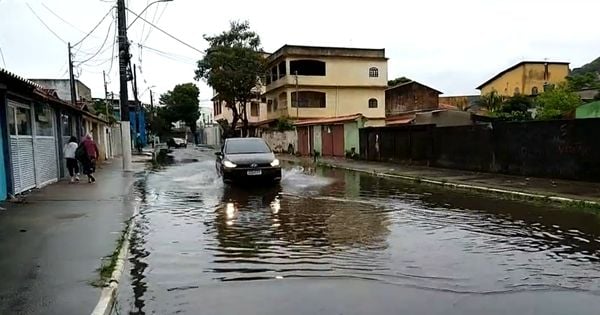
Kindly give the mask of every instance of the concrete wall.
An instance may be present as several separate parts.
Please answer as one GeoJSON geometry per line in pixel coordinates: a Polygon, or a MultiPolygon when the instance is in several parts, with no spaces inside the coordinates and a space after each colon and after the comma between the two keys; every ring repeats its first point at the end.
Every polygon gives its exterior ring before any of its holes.
{"type": "Polygon", "coordinates": [[[297,136],[296,131],[287,131],[283,132],[275,131],[263,131],[262,137],[269,145],[274,151],[279,153],[283,152],[287,152],[290,143],[293,147],[295,151],[297,147],[297,136]]]}
{"type": "Polygon", "coordinates": [[[448,111],[437,111],[421,113],[417,113],[414,123],[418,125],[431,124],[435,125],[438,127],[459,126],[472,125],[473,123],[471,116],[471,113],[467,112],[450,110],[448,111]]]}
{"type": "Polygon", "coordinates": [[[597,136],[600,132],[600,119],[586,119],[519,122],[494,122],[491,127],[480,125],[436,128],[430,125],[420,125],[398,128],[365,128],[360,130],[360,147],[361,157],[368,160],[391,161],[409,161],[449,168],[527,176],[573,179],[600,182],[600,148],[597,144],[597,136]]]}
{"type": "Polygon", "coordinates": [[[344,124],[344,148],[345,152],[349,152],[353,147],[358,155],[359,149],[359,122],[350,122],[344,124]]]}
{"type": "Polygon", "coordinates": [[[388,77],[387,70],[387,61],[381,58],[377,59],[345,58],[347,57],[317,57],[295,58],[291,57],[286,59],[287,75],[277,80],[266,86],[266,92],[268,93],[273,90],[282,87],[296,84],[295,76],[290,73],[290,61],[305,59],[316,60],[325,62],[326,76],[298,76],[298,86],[368,86],[387,87],[387,81],[388,77]],[[375,66],[378,70],[378,77],[369,77],[369,69],[375,66]]]}
{"type": "MultiPolygon", "coordinates": [[[[71,100],[71,94],[70,81],[67,79],[32,79],[32,81],[37,83],[46,88],[56,90],[57,93],[60,99],[70,102],[71,100]]],[[[92,98],[91,93],[91,89],[84,84],[78,80],[76,80],[76,99],[80,101],[86,100],[91,102],[92,98]]]]}
{"type": "Polygon", "coordinates": [[[294,88],[287,88],[274,93],[267,94],[268,99],[277,96],[282,92],[288,95],[287,99],[288,103],[285,109],[281,109],[276,112],[272,112],[268,113],[268,119],[284,116],[306,118],[312,118],[335,117],[358,114],[359,113],[368,118],[385,118],[385,88],[355,87],[357,88],[327,87],[303,87],[298,91],[316,91],[326,93],[326,108],[298,108],[292,107],[292,102],[291,93],[297,90],[294,88]],[[377,99],[378,103],[378,108],[369,108],[368,103],[371,98],[377,99]]]}
{"type": "Polygon", "coordinates": [[[315,150],[319,152],[322,152],[322,130],[321,126],[312,126],[313,136],[313,150],[315,150]]]}
{"type": "Polygon", "coordinates": [[[511,96],[515,95],[515,89],[518,89],[521,94],[530,95],[533,87],[537,88],[539,93],[543,92],[544,85],[546,82],[550,84],[557,84],[564,81],[569,74],[569,65],[565,64],[548,64],[548,79],[544,80],[545,65],[541,63],[534,64],[524,64],[505,73],[481,88],[481,94],[484,95],[496,90],[500,95],[511,96]]]}

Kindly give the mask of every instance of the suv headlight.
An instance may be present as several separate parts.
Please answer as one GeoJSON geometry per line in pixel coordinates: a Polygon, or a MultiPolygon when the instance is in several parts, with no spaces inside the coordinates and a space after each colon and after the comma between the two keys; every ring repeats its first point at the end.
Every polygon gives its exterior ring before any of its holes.
{"type": "Polygon", "coordinates": [[[280,161],[277,159],[275,159],[269,164],[273,167],[279,166],[280,165],[280,161]]]}
{"type": "Polygon", "coordinates": [[[230,161],[227,160],[223,162],[224,167],[229,168],[235,168],[237,165],[234,163],[230,161]]]}

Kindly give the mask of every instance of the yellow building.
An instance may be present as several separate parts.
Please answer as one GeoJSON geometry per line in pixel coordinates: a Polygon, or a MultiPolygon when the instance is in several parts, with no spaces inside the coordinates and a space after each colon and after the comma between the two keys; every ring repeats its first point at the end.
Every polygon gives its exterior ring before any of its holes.
{"type": "Polygon", "coordinates": [[[568,62],[532,61],[523,61],[503,71],[480,85],[477,89],[480,90],[482,95],[488,94],[494,91],[503,96],[512,96],[517,94],[530,95],[536,95],[543,92],[545,86],[556,84],[563,82],[570,72],[568,62]]]}
{"type": "Polygon", "coordinates": [[[369,49],[299,46],[286,45],[270,55],[267,61],[269,70],[266,76],[266,96],[268,118],[277,118],[283,116],[301,119],[338,117],[357,114],[361,114],[369,120],[385,120],[385,90],[387,86],[387,60],[384,49],[369,49]],[[296,93],[300,95],[296,101],[296,93]]]}

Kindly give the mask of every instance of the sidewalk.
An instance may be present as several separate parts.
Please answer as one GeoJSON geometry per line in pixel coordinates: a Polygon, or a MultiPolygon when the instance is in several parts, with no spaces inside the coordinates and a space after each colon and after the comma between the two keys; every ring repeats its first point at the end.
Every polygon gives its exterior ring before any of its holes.
{"type": "Polygon", "coordinates": [[[88,184],[83,177],[81,183],[73,184],[63,181],[45,187],[26,196],[24,203],[11,203],[7,202],[2,205],[7,210],[0,210],[0,269],[2,273],[0,284],[0,314],[90,314],[98,301],[101,289],[93,287],[90,283],[98,278],[102,257],[112,253],[116,245],[116,241],[124,227],[124,222],[131,217],[136,204],[133,192],[133,183],[145,166],[140,160],[147,157],[134,157],[133,166],[136,172],[122,173],[122,160],[114,159],[99,166],[96,174],[97,184],[88,184]]]}
{"type": "MultiPolygon", "coordinates": [[[[542,200],[546,199],[559,202],[575,202],[582,201],[591,203],[600,204],[600,183],[594,183],[577,181],[515,176],[448,169],[378,162],[359,161],[337,158],[319,158],[317,164],[325,166],[350,170],[369,173],[379,176],[392,177],[410,181],[427,183],[437,185],[482,192],[486,192],[525,199],[533,198],[542,200]]],[[[287,155],[279,156],[282,161],[305,164],[313,164],[312,158],[298,157],[287,155]]]]}

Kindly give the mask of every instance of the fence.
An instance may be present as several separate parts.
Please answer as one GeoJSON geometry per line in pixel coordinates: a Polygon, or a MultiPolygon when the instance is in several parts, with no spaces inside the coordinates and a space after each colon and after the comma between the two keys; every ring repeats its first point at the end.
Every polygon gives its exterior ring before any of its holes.
{"type": "Polygon", "coordinates": [[[406,162],[474,171],[493,172],[517,175],[600,181],[600,147],[595,139],[600,132],[600,119],[581,119],[575,120],[519,122],[497,122],[487,125],[481,125],[437,128],[433,125],[399,127],[365,128],[360,130],[360,148],[361,158],[368,160],[406,162]]]}

